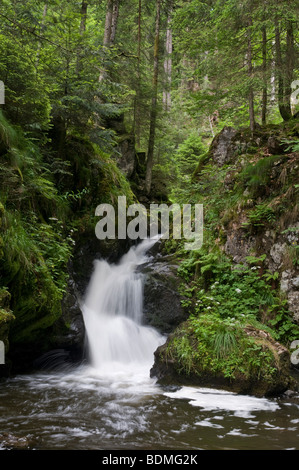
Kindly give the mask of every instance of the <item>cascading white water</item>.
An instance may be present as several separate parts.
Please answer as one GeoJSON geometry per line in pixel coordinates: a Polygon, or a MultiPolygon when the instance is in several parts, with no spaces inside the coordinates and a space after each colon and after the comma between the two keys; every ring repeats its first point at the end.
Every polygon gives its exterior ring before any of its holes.
{"type": "Polygon", "coordinates": [[[96,369],[111,374],[129,369],[134,370],[146,367],[147,373],[153,362],[154,358],[153,354],[156,349],[165,339],[154,329],[142,324],[143,308],[143,275],[136,272],[136,267],[146,260],[146,251],[157,241],[148,239],[143,241],[137,246],[130,249],[128,253],[124,255],[118,264],[110,264],[104,260],[97,260],[88,288],[83,308],[83,312],[88,342],[91,364],[96,369]]]}

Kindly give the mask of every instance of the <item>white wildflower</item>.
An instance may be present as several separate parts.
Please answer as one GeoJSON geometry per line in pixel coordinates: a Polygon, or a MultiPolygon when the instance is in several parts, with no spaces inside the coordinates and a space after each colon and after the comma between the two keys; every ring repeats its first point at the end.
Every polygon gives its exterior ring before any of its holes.
{"type": "Polygon", "coordinates": [[[242,292],[242,290],[238,288],[235,289],[235,290],[238,294],[242,292]]]}

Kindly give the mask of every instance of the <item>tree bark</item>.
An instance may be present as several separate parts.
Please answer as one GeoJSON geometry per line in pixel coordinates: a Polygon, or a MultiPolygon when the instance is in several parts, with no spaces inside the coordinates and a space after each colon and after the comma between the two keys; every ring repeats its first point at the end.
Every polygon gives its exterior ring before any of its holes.
{"type": "Polygon", "coordinates": [[[295,60],[294,37],[293,23],[289,20],[287,25],[286,40],[286,80],[284,94],[285,92],[285,106],[287,107],[287,111],[290,118],[292,118],[292,112],[291,101],[292,89],[291,85],[293,81],[294,77],[295,60]]]}
{"type": "MultiPolygon", "coordinates": [[[[86,31],[87,17],[88,2],[84,1],[82,1],[81,8],[81,15],[80,32],[80,36],[82,37],[86,31]]],[[[81,70],[81,48],[79,45],[79,49],[77,59],[77,75],[79,75],[81,70]]]]}
{"type": "Polygon", "coordinates": [[[138,43],[137,52],[137,74],[136,93],[134,103],[134,116],[133,131],[135,134],[136,144],[138,148],[140,148],[141,142],[141,136],[140,113],[141,89],[141,29],[142,7],[142,0],[138,0],[138,34],[137,39],[138,43]]]}
{"type": "Polygon", "coordinates": [[[250,129],[253,132],[256,126],[255,122],[254,103],[254,95],[252,81],[253,76],[252,53],[252,41],[251,32],[252,20],[250,17],[247,33],[247,58],[248,76],[250,81],[249,86],[248,100],[249,108],[250,129]]]}
{"type": "MultiPolygon", "coordinates": [[[[43,13],[41,25],[41,34],[40,32],[41,38],[45,27],[45,21],[47,14],[48,9],[48,5],[49,4],[45,3],[43,11],[43,13]]],[[[40,54],[41,48],[42,47],[41,40],[39,40],[37,50],[36,63],[36,67],[38,67],[39,63],[40,54]]]]}
{"type": "Polygon", "coordinates": [[[267,116],[267,103],[268,99],[267,88],[267,33],[266,28],[267,27],[263,26],[262,31],[262,46],[263,66],[263,81],[262,102],[262,124],[266,126],[267,116]]]}
{"type": "Polygon", "coordinates": [[[172,31],[170,25],[171,20],[172,6],[170,2],[168,18],[167,21],[166,42],[165,46],[166,52],[166,56],[164,62],[165,82],[163,94],[163,99],[164,109],[166,112],[170,111],[171,105],[171,94],[170,89],[171,91],[172,68],[172,60],[171,56],[172,52],[172,31]]]}
{"type": "Polygon", "coordinates": [[[154,60],[153,83],[152,102],[151,106],[150,121],[150,128],[148,146],[147,163],[146,170],[145,187],[147,195],[149,195],[151,190],[152,180],[152,173],[154,157],[155,134],[156,128],[157,106],[158,78],[159,64],[159,50],[160,28],[160,20],[161,0],[156,0],[156,24],[155,31],[154,54],[154,60]]]}
{"type": "Polygon", "coordinates": [[[108,0],[107,5],[104,34],[103,45],[105,47],[109,47],[110,45],[111,31],[112,24],[113,10],[113,0],[108,0]]]}
{"type": "Polygon", "coordinates": [[[106,15],[105,22],[105,26],[103,42],[103,63],[101,71],[99,77],[99,82],[103,81],[104,80],[106,76],[105,63],[105,57],[110,46],[111,42],[112,20],[113,22],[114,0],[108,0],[107,3],[106,15]]]}
{"type": "Polygon", "coordinates": [[[80,30],[80,34],[83,35],[86,30],[87,17],[87,13],[88,3],[84,1],[82,1],[81,8],[81,19],[80,30]]]}
{"type": "MultiPolygon", "coordinates": [[[[276,70],[278,85],[278,103],[280,114],[284,121],[288,121],[292,116],[290,98],[290,94],[288,98],[286,92],[287,88],[285,85],[288,78],[289,72],[284,72],[284,66],[282,58],[281,45],[281,36],[279,24],[276,18],[275,33],[275,38],[276,60],[276,70]]],[[[290,42],[290,37],[289,40],[287,34],[287,38],[290,42]]],[[[288,47],[289,49],[290,45],[289,43],[288,47]]]]}
{"type": "Polygon", "coordinates": [[[112,17],[111,22],[110,42],[109,46],[113,45],[115,41],[119,14],[119,0],[114,0],[113,5],[112,17]]]}

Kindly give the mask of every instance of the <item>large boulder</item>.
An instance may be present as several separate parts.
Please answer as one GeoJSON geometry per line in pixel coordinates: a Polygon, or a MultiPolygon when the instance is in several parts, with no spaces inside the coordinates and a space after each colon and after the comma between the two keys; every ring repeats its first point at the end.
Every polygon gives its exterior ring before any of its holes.
{"type": "Polygon", "coordinates": [[[161,251],[162,242],[158,242],[153,248],[148,261],[139,267],[144,276],[144,299],[143,310],[145,323],[157,329],[162,333],[170,333],[182,322],[186,320],[188,314],[182,306],[182,301],[183,297],[180,293],[180,286],[182,281],[177,273],[178,265],[178,261],[174,255],[163,255],[161,251]]]}
{"type": "Polygon", "coordinates": [[[227,163],[231,161],[235,154],[238,148],[236,142],[235,144],[235,139],[237,135],[237,130],[229,126],[225,126],[222,131],[215,136],[211,145],[210,152],[212,155],[213,160],[218,166],[222,166],[227,163]]]}
{"type": "Polygon", "coordinates": [[[226,343],[227,350],[221,352],[216,349],[214,339],[219,341],[219,334],[223,333],[223,319],[218,321],[207,316],[203,315],[197,331],[189,320],[178,327],[168,338],[166,342],[155,351],[155,361],[150,373],[152,377],[156,377],[160,385],[191,385],[222,389],[241,394],[246,394],[259,397],[266,396],[276,396],[290,389],[297,389],[298,385],[293,379],[290,372],[290,358],[289,351],[282,345],[274,340],[268,332],[250,325],[236,326],[235,330],[237,341],[236,348],[229,349],[226,343]],[[208,336],[203,332],[209,331],[208,336]]]}

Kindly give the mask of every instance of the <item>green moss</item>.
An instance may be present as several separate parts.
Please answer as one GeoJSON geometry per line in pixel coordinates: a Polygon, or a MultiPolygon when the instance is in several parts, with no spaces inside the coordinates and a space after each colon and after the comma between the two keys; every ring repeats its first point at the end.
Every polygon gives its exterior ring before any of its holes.
{"type": "Polygon", "coordinates": [[[208,373],[215,376],[223,376],[223,378],[233,380],[242,378],[246,380],[262,380],[271,383],[277,371],[278,365],[271,348],[267,342],[247,335],[244,328],[250,325],[223,319],[216,315],[205,314],[199,317],[192,316],[175,334],[168,344],[166,352],[166,361],[170,359],[174,362],[179,374],[194,375],[200,377],[208,373]]]}
{"type": "Polygon", "coordinates": [[[211,152],[210,150],[200,156],[197,161],[197,166],[193,173],[192,177],[192,181],[195,182],[197,180],[201,173],[204,167],[209,161],[211,158],[211,152]]]}

